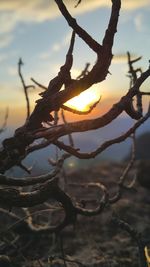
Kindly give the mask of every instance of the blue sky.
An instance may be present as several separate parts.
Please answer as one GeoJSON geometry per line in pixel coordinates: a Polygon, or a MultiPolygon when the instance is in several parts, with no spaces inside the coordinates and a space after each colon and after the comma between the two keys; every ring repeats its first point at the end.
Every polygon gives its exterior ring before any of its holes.
{"type": "MultiPolygon", "coordinates": [[[[47,85],[50,79],[56,75],[64,61],[69,41],[71,30],[68,26],[65,20],[60,14],[54,1],[50,0],[0,0],[0,61],[0,116],[4,114],[5,107],[9,107],[12,116],[11,120],[15,123],[20,120],[25,112],[25,102],[22,87],[17,72],[17,63],[20,56],[25,63],[23,70],[26,83],[30,83],[30,76],[34,78],[45,85],[47,85]]],[[[129,51],[135,56],[143,56],[141,62],[137,64],[137,67],[147,68],[150,57],[150,4],[149,0],[123,0],[118,28],[113,49],[114,58],[110,70],[112,74],[107,77],[107,80],[99,85],[100,94],[102,95],[102,101],[100,105],[104,105],[109,106],[111,100],[120,98],[128,89],[129,80],[125,77],[127,70],[127,63],[126,52],[129,51]]],[[[101,42],[109,19],[110,11],[110,0],[82,0],[82,2],[75,10],[74,6],[77,1],[73,0],[64,1],[67,5],[70,11],[77,19],[78,23],[82,26],[97,40],[101,42]]],[[[83,42],[77,37],[74,52],[74,63],[72,75],[77,76],[84,67],[86,62],[95,63],[95,54],[89,50],[83,42]]],[[[39,91],[35,90],[30,90],[30,98],[33,105],[38,96],[39,91]]],[[[145,91],[148,90],[148,80],[143,87],[145,91]]]]}

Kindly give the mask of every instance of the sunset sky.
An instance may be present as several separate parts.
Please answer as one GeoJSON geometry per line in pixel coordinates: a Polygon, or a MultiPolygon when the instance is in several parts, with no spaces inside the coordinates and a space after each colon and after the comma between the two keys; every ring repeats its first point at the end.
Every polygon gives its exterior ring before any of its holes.
{"type": "MultiPolygon", "coordinates": [[[[34,78],[45,85],[58,73],[60,67],[64,62],[70,38],[71,30],[57,8],[54,0],[0,0],[0,91],[0,117],[2,121],[6,107],[9,107],[9,124],[15,123],[19,125],[25,113],[25,101],[21,84],[17,72],[17,64],[20,56],[25,64],[22,69],[25,80],[27,84],[31,84],[30,77],[34,78]]],[[[143,71],[147,68],[150,57],[150,0],[123,0],[122,3],[118,28],[113,49],[114,58],[109,71],[113,74],[107,76],[107,80],[96,86],[94,90],[99,93],[102,97],[101,101],[97,110],[93,112],[91,116],[97,116],[99,110],[106,111],[111,104],[122,96],[128,90],[129,82],[128,78],[125,76],[128,70],[126,52],[130,51],[133,56],[142,56],[141,62],[137,63],[137,67],[142,67],[143,71]]],[[[111,0],[83,0],[77,9],[73,6],[78,2],[74,0],[67,0],[65,1],[72,15],[76,17],[78,23],[92,35],[95,39],[101,43],[109,20],[111,0]]],[[[90,51],[83,42],[77,36],[74,51],[74,63],[72,71],[72,76],[77,77],[87,62],[94,63],[96,58],[94,53],[90,51]]],[[[34,102],[38,97],[39,90],[34,90],[30,89],[30,100],[33,106],[34,102]]],[[[143,88],[148,91],[148,86],[149,80],[144,84],[143,88]]]]}

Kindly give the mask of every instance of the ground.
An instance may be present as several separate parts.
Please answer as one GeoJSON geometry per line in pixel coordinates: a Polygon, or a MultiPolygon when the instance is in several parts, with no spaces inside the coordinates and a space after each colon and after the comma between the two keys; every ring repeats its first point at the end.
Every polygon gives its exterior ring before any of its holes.
{"type": "MultiPolygon", "coordinates": [[[[63,240],[63,249],[62,251],[60,239],[53,234],[34,235],[26,231],[19,234],[9,231],[3,236],[3,240],[0,244],[0,254],[9,256],[9,260],[3,257],[3,263],[1,258],[0,263],[0,267],[10,266],[37,267],[54,267],[65,266],[62,258],[65,256],[68,261],[66,266],[103,267],[133,267],[138,266],[138,248],[136,243],[127,232],[122,230],[112,222],[112,214],[127,222],[136,230],[140,232],[143,240],[148,240],[150,233],[150,216],[149,209],[150,201],[149,190],[142,187],[136,182],[133,190],[125,192],[121,200],[112,206],[105,209],[102,214],[94,217],[85,217],[79,216],[76,225],[64,229],[61,235],[61,240],[63,240]]],[[[99,192],[98,188],[88,187],[84,185],[89,182],[100,182],[104,183],[112,194],[117,190],[117,182],[124,169],[126,163],[120,163],[104,162],[92,167],[94,168],[68,172],[67,177],[67,182],[64,189],[71,195],[73,199],[83,204],[85,200],[87,207],[96,207],[99,192]]],[[[61,219],[62,213],[54,211],[50,214],[47,210],[45,213],[37,214],[33,216],[33,222],[39,225],[61,219]]],[[[0,225],[2,230],[15,222],[15,219],[9,217],[9,215],[1,213],[1,218],[0,225]]],[[[127,184],[135,175],[136,170],[135,166],[128,176],[127,184]]],[[[13,213],[23,216],[23,211],[14,208],[13,213]]],[[[43,208],[44,207],[40,206],[30,210],[32,212],[43,208]]],[[[45,204],[44,208],[48,207],[45,204]]]]}

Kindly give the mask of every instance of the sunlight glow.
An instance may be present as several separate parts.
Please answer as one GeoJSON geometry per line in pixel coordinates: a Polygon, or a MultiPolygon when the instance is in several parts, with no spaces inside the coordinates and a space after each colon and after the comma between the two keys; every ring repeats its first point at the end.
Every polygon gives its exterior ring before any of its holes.
{"type": "Polygon", "coordinates": [[[146,245],[144,249],[146,258],[148,266],[149,267],[150,267],[150,256],[149,252],[150,254],[150,250],[146,245]]]}
{"type": "Polygon", "coordinates": [[[88,111],[91,106],[92,105],[99,100],[100,96],[100,93],[98,88],[91,88],[81,93],[80,95],[73,98],[66,102],[65,105],[76,110],[83,111],[88,111]]]}

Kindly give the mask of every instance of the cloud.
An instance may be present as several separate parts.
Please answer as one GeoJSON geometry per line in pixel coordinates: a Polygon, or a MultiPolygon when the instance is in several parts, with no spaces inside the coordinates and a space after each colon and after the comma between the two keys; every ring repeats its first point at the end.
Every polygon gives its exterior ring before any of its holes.
{"type": "MultiPolygon", "coordinates": [[[[127,55],[126,53],[117,53],[119,54],[115,54],[113,58],[113,61],[112,62],[116,64],[125,64],[123,63],[127,64],[128,60],[127,55]]],[[[130,53],[131,58],[134,59],[138,56],[134,54],[132,54],[130,53]]]]}
{"type": "Polygon", "coordinates": [[[0,63],[6,60],[7,60],[8,56],[7,54],[0,54],[0,63]]]}
{"type": "Polygon", "coordinates": [[[132,10],[134,9],[138,9],[143,7],[147,7],[145,6],[149,7],[149,0],[125,0],[124,2],[123,0],[122,7],[124,9],[132,10]]]}
{"type": "Polygon", "coordinates": [[[13,37],[10,33],[9,35],[7,34],[0,34],[0,38],[1,40],[0,45],[0,49],[6,47],[12,42],[13,38],[13,37]]]}
{"type": "Polygon", "coordinates": [[[17,52],[18,51],[12,50],[14,51],[1,52],[0,55],[0,63],[3,62],[7,61],[15,57],[17,52]]]}
{"type": "Polygon", "coordinates": [[[59,42],[53,44],[50,49],[46,52],[41,53],[39,56],[40,59],[45,59],[43,60],[50,58],[51,56],[52,55],[57,52],[61,50],[66,46],[69,44],[71,37],[71,32],[67,33],[59,42]]]}
{"type": "Polygon", "coordinates": [[[127,54],[125,53],[122,53],[114,55],[113,60],[112,62],[116,64],[128,63],[127,62],[127,54]]]}
{"type": "MultiPolygon", "coordinates": [[[[53,19],[60,16],[60,12],[57,7],[56,3],[52,0],[28,0],[24,1],[16,0],[1,0],[0,3],[0,33],[11,32],[15,28],[18,23],[22,22],[24,23],[37,22],[39,23],[48,20],[53,19]]],[[[110,6],[110,1],[102,0],[88,0],[88,5],[86,0],[82,1],[78,8],[74,8],[76,1],[65,0],[64,2],[67,6],[70,12],[74,15],[76,15],[94,10],[103,6],[107,7],[110,6]]],[[[149,6],[149,0],[125,0],[122,4],[123,9],[135,9],[143,7],[149,6]]]]}
{"type": "Polygon", "coordinates": [[[17,76],[17,67],[11,66],[9,66],[7,71],[9,75],[13,76],[17,76]]]}
{"type": "Polygon", "coordinates": [[[135,17],[134,21],[136,29],[138,32],[142,32],[144,29],[144,19],[143,14],[139,14],[135,17]]]}

